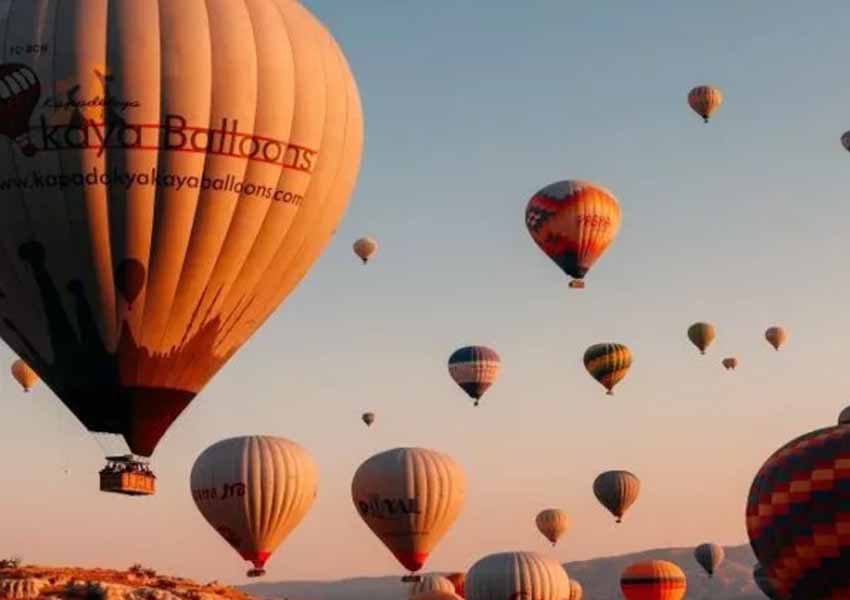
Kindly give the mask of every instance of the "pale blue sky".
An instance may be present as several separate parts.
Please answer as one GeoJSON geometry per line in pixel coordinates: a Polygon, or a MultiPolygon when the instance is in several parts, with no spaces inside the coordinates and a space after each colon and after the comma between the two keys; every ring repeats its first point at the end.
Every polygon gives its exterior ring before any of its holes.
{"type": "Polygon", "coordinates": [[[269,563],[269,580],[400,573],[401,568],[358,519],[348,491],[355,467],[376,451],[411,443],[446,451],[466,468],[469,479],[467,507],[428,565],[435,569],[464,569],[484,554],[505,549],[549,550],[532,523],[539,507],[566,508],[575,524],[555,554],[564,561],[663,545],[745,541],[744,502],[753,473],[772,450],[798,433],[832,422],[848,400],[847,205],[850,159],[837,139],[850,125],[850,83],[844,76],[850,3],[771,1],[699,3],[651,2],[312,0],[305,2],[330,28],[347,54],[360,86],[366,117],[365,159],[353,203],[334,241],[287,303],[220,373],[166,436],[154,457],[161,491],[152,499],[127,499],[97,493],[98,446],[43,387],[25,398],[8,378],[0,378],[0,448],[5,456],[0,555],[18,553],[30,561],[124,567],[136,561],[188,576],[242,582],[245,565],[198,515],[188,492],[188,472],[197,454],[222,436],[265,432],[292,438],[311,450],[320,467],[320,496],[312,512],[269,563]],[[549,182],[584,177],[606,186],[619,197],[625,218],[620,237],[578,293],[527,236],[522,215],[529,195],[549,182]],[[503,376],[476,410],[448,378],[445,362],[452,349],[467,343],[491,344],[505,360],[503,376]],[[585,372],[579,360],[586,346],[599,341],[623,341],[635,352],[635,367],[612,399],[585,372]],[[644,494],[618,529],[590,493],[594,476],[609,468],[629,468],[644,480],[644,494]],[[685,104],[689,88],[702,82],[721,86],[727,100],[707,127],[685,104]],[[696,319],[715,322],[719,339],[703,358],[685,339],[685,328],[696,319]],[[381,241],[380,255],[364,269],[350,252],[351,241],[366,233],[381,241]],[[762,337],[766,326],[783,323],[792,333],[787,349],[775,354],[762,337]],[[719,360],[734,353],[742,362],[735,374],[724,372],[719,360]],[[364,409],[377,412],[377,424],[369,431],[358,420],[364,409]]]}

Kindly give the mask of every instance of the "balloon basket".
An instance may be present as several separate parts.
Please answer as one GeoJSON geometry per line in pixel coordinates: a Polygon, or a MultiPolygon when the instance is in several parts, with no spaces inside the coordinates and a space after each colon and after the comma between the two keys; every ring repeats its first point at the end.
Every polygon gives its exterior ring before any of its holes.
{"type": "Polygon", "coordinates": [[[412,574],[402,577],[401,581],[404,583],[417,583],[421,581],[421,576],[419,575],[412,574]]]}
{"type": "Polygon", "coordinates": [[[137,460],[130,456],[120,456],[118,457],[107,457],[107,465],[99,472],[100,480],[100,490],[104,492],[135,496],[155,495],[155,476],[150,470],[147,464],[137,460]]]}
{"type": "Polygon", "coordinates": [[[264,576],[267,572],[263,569],[251,569],[245,574],[250,578],[254,578],[264,576]]]}
{"type": "Polygon", "coordinates": [[[585,287],[585,282],[582,280],[573,280],[569,282],[569,287],[573,289],[584,289],[585,287]]]}

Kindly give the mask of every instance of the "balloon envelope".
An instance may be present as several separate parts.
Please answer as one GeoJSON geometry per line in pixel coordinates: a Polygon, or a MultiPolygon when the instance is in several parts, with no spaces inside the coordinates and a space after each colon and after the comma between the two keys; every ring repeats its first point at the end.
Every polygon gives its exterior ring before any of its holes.
{"type": "Polygon", "coordinates": [[[374,422],[375,421],[375,417],[374,413],[369,412],[362,414],[362,420],[367,426],[371,426],[374,422]]]}
{"type": "Polygon", "coordinates": [[[775,585],[775,579],[767,573],[760,563],[758,563],[754,566],[753,573],[753,579],[760,591],[766,596],[772,600],[780,600],[781,597],[777,591],[775,585]]]}
{"type": "Polygon", "coordinates": [[[627,471],[619,470],[614,470],[601,473],[595,480],[593,484],[593,490],[598,501],[616,517],[618,524],[625,513],[638,497],[640,490],[640,480],[633,474],[627,471]]]}
{"type": "Polygon", "coordinates": [[[710,576],[713,576],[714,572],[725,559],[725,552],[723,548],[717,544],[711,543],[705,543],[695,547],[694,554],[696,560],[710,576]]]}
{"type": "Polygon", "coordinates": [[[841,143],[842,145],[845,149],[846,150],[850,151],[850,131],[848,131],[841,135],[841,143]]]}
{"type": "Polygon", "coordinates": [[[467,346],[457,350],[449,357],[448,368],[450,376],[470,397],[474,399],[476,407],[480,399],[496,380],[501,370],[501,359],[496,351],[484,346],[467,346]]]}
{"type": "Polygon", "coordinates": [[[453,592],[435,590],[433,591],[429,591],[418,593],[410,598],[412,600],[458,600],[462,597],[453,592]]]}
{"type": "Polygon", "coordinates": [[[850,502],[850,425],[842,424],[810,432],[791,441],[772,454],[754,477],[747,500],[746,521],[750,543],[758,560],[772,580],[776,593],[781,597],[821,600],[846,596],[846,590],[850,589],[850,538],[842,533],[847,526],[847,508],[850,502]]]}
{"type": "Polygon", "coordinates": [[[527,205],[525,218],[528,231],[535,242],[547,256],[554,261],[563,272],[580,281],[614,241],[620,229],[622,217],[620,206],[615,196],[608,190],[589,181],[575,180],[566,180],[554,183],[540,190],[532,196],[527,205]]]}
{"type": "Polygon", "coordinates": [[[441,592],[455,594],[455,589],[454,584],[446,577],[436,574],[427,574],[421,577],[419,581],[412,584],[410,588],[410,597],[414,598],[421,594],[428,592],[441,592]]]}
{"type": "Polygon", "coordinates": [[[465,597],[465,586],[466,574],[463,572],[457,572],[446,575],[446,577],[452,582],[455,588],[455,593],[462,597],[465,597]]]}
{"type": "Polygon", "coordinates": [[[684,597],[687,590],[687,582],[685,574],[676,564],[667,561],[651,560],[630,565],[622,573],[620,582],[622,591],[627,600],[680,600],[684,597]]]}
{"type": "Polygon", "coordinates": [[[143,1],[139,2],[12,0],[1,42],[5,48],[39,48],[0,66],[5,81],[0,108],[0,183],[0,189],[3,250],[0,254],[0,335],[40,376],[89,431],[123,435],[132,453],[150,457],[163,434],[200,390],[296,286],[322,252],[345,209],[359,169],[363,133],[362,114],[356,85],[342,53],[326,29],[298,2],[286,0],[143,1]]]}
{"type": "Polygon", "coordinates": [[[378,454],[368,459],[357,469],[352,482],[352,498],[356,509],[366,524],[393,554],[405,568],[412,572],[420,570],[437,544],[459,515],[465,499],[466,478],[462,468],[448,456],[432,450],[417,448],[396,448],[378,454]]]}
{"type": "Polygon", "coordinates": [[[767,329],[765,333],[765,338],[777,352],[781,346],[788,340],[788,334],[786,330],[779,326],[772,326],[767,329]]]}
{"type": "Polygon", "coordinates": [[[723,101],[723,95],[720,89],[714,87],[702,85],[692,88],[688,95],[688,103],[692,110],[702,117],[707,124],[711,115],[719,108],[723,101]]]}
{"type": "Polygon", "coordinates": [[[303,448],[290,440],[268,436],[234,437],[220,441],[203,451],[195,462],[191,474],[191,493],[198,509],[207,521],[240,555],[244,560],[253,562],[256,570],[261,570],[269,557],[303,519],[313,504],[317,493],[318,474],[313,460],[303,448]]]}
{"type": "Polygon", "coordinates": [[[374,239],[367,237],[365,238],[361,238],[355,241],[353,245],[353,249],[356,255],[361,259],[364,264],[368,262],[371,257],[377,252],[378,244],[374,239]]]}
{"type": "Polygon", "coordinates": [[[578,581],[573,578],[570,578],[570,594],[567,600],[582,600],[583,596],[583,589],[581,585],[578,581]]]}
{"type": "Polygon", "coordinates": [[[16,381],[20,384],[25,392],[29,392],[32,387],[38,382],[38,376],[34,370],[24,361],[19,358],[12,363],[11,372],[16,381]]]}
{"type": "Polygon", "coordinates": [[[687,335],[690,341],[700,350],[701,354],[705,354],[706,350],[716,337],[716,330],[714,326],[708,323],[702,322],[698,322],[691,325],[687,331],[687,335]]]}
{"type": "Polygon", "coordinates": [[[536,518],[536,524],[538,529],[554,546],[563,534],[569,529],[570,523],[570,519],[567,513],[560,509],[545,509],[538,514],[536,518]]]}
{"type": "Polygon", "coordinates": [[[613,389],[626,375],[632,364],[632,354],[628,347],[622,344],[614,343],[602,343],[590,346],[585,352],[583,358],[583,363],[589,374],[607,389],[608,395],[613,395],[613,389]]]}
{"type": "Polygon", "coordinates": [[[534,552],[506,552],[486,556],[474,564],[467,573],[466,596],[468,600],[506,600],[510,599],[559,600],[569,599],[570,591],[569,579],[561,564],[552,558],[534,552]]]}
{"type": "Polygon", "coordinates": [[[726,370],[735,370],[739,363],[738,359],[734,357],[728,357],[723,359],[722,363],[726,370]]]}

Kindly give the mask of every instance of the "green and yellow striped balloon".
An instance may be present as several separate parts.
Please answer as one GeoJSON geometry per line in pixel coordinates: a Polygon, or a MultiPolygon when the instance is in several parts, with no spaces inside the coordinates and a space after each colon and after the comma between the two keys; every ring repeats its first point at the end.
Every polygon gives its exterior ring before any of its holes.
{"type": "Polygon", "coordinates": [[[586,351],[583,360],[585,366],[590,375],[605,387],[608,395],[613,395],[613,388],[624,378],[632,364],[632,354],[627,346],[617,343],[601,343],[590,346],[586,351]]]}

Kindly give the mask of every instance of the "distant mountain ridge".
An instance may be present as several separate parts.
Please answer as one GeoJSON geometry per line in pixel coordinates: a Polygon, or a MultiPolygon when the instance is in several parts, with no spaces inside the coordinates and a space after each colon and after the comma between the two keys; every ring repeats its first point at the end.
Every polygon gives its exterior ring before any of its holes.
{"type": "MultiPolygon", "coordinates": [[[[626,565],[637,561],[655,559],[676,562],[685,572],[688,579],[688,600],[765,600],[752,581],[752,570],[756,560],[749,545],[725,546],[726,559],[713,578],[709,579],[693,558],[693,548],[677,548],[655,549],[636,553],[565,563],[566,572],[581,583],[587,600],[621,600],[618,577],[626,565]]],[[[407,599],[407,587],[400,582],[398,575],[388,577],[356,578],[325,582],[313,581],[300,581],[251,584],[238,588],[254,596],[282,600],[402,600],[407,599]]]]}

